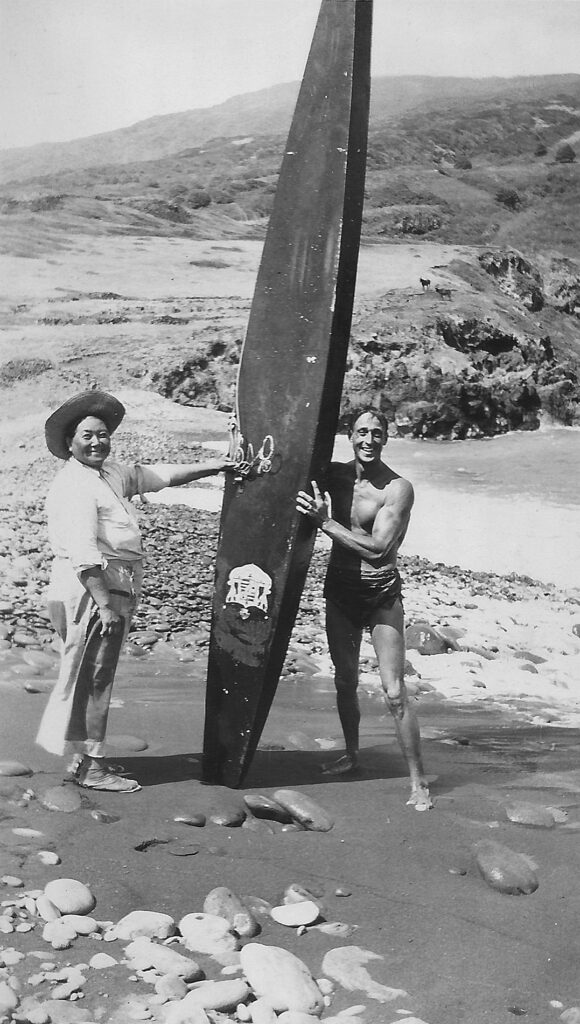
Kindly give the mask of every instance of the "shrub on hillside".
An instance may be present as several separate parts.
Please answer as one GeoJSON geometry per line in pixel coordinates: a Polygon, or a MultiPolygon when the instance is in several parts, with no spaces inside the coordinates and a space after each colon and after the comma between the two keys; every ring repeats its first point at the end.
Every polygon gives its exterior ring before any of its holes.
{"type": "Polygon", "coordinates": [[[54,364],[48,360],[37,358],[29,358],[25,359],[12,359],[3,364],[0,370],[0,387],[10,387],[14,382],[27,380],[37,376],[50,370],[54,369],[54,364]]]}
{"type": "Polygon", "coordinates": [[[521,207],[523,201],[521,196],[516,189],[508,187],[502,187],[496,192],[495,197],[496,201],[510,210],[515,211],[521,207]]]}
{"type": "Polygon", "coordinates": [[[546,155],[548,151],[546,145],[541,142],[536,146],[535,152],[534,150],[534,155],[538,157],[542,157],[546,155]]]}
{"type": "Polygon", "coordinates": [[[442,220],[441,217],[434,213],[426,211],[419,211],[421,212],[404,214],[397,219],[394,227],[396,234],[407,235],[424,235],[441,227],[442,220]]]}
{"type": "Polygon", "coordinates": [[[472,161],[464,154],[460,154],[455,160],[454,165],[456,169],[461,170],[472,170],[472,161]]]}
{"type": "Polygon", "coordinates": [[[570,163],[575,162],[576,154],[571,145],[567,143],[563,143],[556,151],[554,159],[558,163],[570,163]]]}
{"type": "Polygon", "coordinates": [[[66,196],[63,195],[46,194],[48,195],[40,195],[30,200],[29,207],[32,212],[48,212],[61,206],[66,196]]]}
{"type": "Polygon", "coordinates": [[[194,209],[201,209],[210,205],[212,200],[211,195],[206,190],[200,189],[194,189],[188,193],[186,201],[188,206],[192,207],[194,209]]]}

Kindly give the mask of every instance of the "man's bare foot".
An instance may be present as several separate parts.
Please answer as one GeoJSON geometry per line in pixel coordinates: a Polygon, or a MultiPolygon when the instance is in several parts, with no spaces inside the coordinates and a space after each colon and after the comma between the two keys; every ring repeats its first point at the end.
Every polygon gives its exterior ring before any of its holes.
{"type": "Polygon", "coordinates": [[[344,754],[335,761],[327,764],[322,764],[322,773],[328,775],[341,775],[356,772],[359,768],[359,764],[357,759],[349,754],[344,754]]]}
{"type": "Polygon", "coordinates": [[[433,802],[430,795],[428,787],[426,783],[419,783],[412,786],[411,796],[407,801],[407,806],[413,806],[416,811],[423,811],[434,808],[433,802]]]}

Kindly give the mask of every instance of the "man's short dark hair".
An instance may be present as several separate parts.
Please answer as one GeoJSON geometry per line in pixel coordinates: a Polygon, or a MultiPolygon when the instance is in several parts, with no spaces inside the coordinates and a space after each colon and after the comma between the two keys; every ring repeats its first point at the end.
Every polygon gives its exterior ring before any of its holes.
{"type": "Polygon", "coordinates": [[[348,417],[347,423],[349,436],[352,434],[356,421],[362,416],[366,414],[372,415],[374,417],[378,420],[382,427],[385,437],[388,437],[388,420],[380,410],[371,406],[365,406],[352,410],[348,417]]]}

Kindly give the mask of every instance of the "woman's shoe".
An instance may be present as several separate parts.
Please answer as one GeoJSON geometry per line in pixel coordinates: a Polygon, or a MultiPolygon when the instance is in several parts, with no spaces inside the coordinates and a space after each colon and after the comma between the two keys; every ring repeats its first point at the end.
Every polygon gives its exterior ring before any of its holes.
{"type": "Polygon", "coordinates": [[[132,793],[140,790],[141,786],[137,781],[117,775],[103,768],[97,767],[93,767],[83,768],[82,766],[73,781],[81,787],[92,790],[116,792],[121,793],[132,793]]]}
{"type": "MultiPolygon", "coordinates": [[[[87,755],[75,755],[75,757],[67,767],[67,778],[73,781],[77,781],[82,774],[91,768],[91,758],[87,755]]],[[[124,775],[126,770],[123,765],[104,761],[104,759],[98,759],[102,761],[102,770],[115,775],[124,775]]]]}

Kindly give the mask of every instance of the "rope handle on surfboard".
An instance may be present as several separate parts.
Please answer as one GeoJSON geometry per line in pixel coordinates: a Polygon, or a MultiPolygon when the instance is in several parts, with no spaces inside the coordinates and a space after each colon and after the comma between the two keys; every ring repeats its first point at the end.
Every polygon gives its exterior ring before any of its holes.
{"type": "Polygon", "coordinates": [[[272,471],[275,452],[275,444],[273,435],[269,434],[265,436],[258,452],[255,455],[252,443],[245,444],[245,440],[239,429],[236,418],[232,417],[229,424],[230,436],[230,456],[235,464],[235,481],[241,483],[247,479],[253,479],[257,476],[266,474],[272,471]]]}

